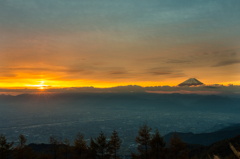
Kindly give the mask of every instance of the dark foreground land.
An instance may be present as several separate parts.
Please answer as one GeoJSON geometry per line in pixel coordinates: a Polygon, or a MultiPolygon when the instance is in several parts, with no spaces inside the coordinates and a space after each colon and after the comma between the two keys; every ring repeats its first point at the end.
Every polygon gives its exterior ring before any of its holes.
{"type": "Polygon", "coordinates": [[[166,159],[192,159],[201,158],[201,159],[218,157],[226,159],[237,159],[238,153],[240,149],[240,135],[233,136],[237,133],[240,134],[240,125],[237,124],[224,128],[212,133],[197,134],[189,133],[170,133],[162,137],[157,130],[153,133],[151,133],[152,128],[145,123],[139,128],[138,134],[135,139],[136,145],[135,149],[132,150],[130,154],[122,154],[119,152],[122,142],[118,135],[118,133],[114,130],[110,138],[106,138],[105,134],[102,131],[97,138],[91,138],[90,144],[85,140],[83,134],[78,133],[73,143],[71,144],[68,139],[60,140],[55,136],[51,136],[48,144],[33,144],[26,145],[27,139],[22,135],[20,135],[17,143],[13,146],[14,142],[8,142],[4,135],[0,136],[0,150],[1,159],[9,158],[28,159],[33,159],[52,158],[56,159],[67,158],[71,159],[72,158],[106,159],[115,158],[130,158],[159,159],[157,158],[166,159]],[[200,144],[203,138],[212,141],[221,140],[204,146],[200,144]]]}

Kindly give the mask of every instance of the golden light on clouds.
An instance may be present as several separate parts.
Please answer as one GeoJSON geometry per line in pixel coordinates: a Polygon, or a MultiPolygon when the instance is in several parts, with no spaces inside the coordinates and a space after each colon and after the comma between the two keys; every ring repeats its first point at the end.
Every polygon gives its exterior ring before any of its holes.
{"type": "MultiPolygon", "coordinates": [[[[17,89],[19,88],[38,89],[40,90],[57,88],[76,87],[87,87],[106,88],[120,86],[134,85],[138,85],[143,87],[154,86],[176,86],[187,79],[188,78],[184,77],[178,80],[174,79],[161,81],[133,81],[135,80],[129,81],[122,81],[124,82],[116,81],[117,82],[111,81],[107,81],[87,80],[82,80],[62,81],[49,81],[49,80],[37,82],[30,80],[26,80],[29,81],[33,81],[32,83],[30,84],[25,84],[24,80],[19,81],[21,82],[15,83],[13,82],[8,84],[6,83],[1,83],[0,88],[13,88],[17,89]]],[[[214,83],[214,80],[210,79],[208,83],[203,79],[205,78],[197,78],[205,84],[220,84],[227,85],[229,84],[240,85],[240,81],[235,81],[218,83],[214,83]]]]}

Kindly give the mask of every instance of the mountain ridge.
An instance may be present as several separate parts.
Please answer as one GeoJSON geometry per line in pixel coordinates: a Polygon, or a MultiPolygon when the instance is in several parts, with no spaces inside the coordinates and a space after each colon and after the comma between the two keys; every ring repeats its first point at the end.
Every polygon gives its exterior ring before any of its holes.
{"type": "Polygon", "coordinates": [[[169,133],[163,136],[165,141],[168,142],[169,142],[174,133],[177,133],[181,139],[185,142],[189,144],[197,144],[205,146],[208,146],[216,142],[227,139],[232,138],[240,134],[240,124],[235,124],[221,129],[214,132],[207,133],[203,133],[195,134],[191,132],[188,133],[174,132],[169,133]]]}

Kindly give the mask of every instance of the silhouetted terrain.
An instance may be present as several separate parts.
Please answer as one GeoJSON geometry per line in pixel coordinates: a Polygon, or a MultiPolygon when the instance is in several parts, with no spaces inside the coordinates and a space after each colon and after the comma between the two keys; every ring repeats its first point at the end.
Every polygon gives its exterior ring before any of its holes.
{"type": "MultiPolygon", "coordinates": [[[[221,158],[229,157],[230,156],[234,156],[234,154],[229,145],[230,143],[234,145],[237,149],[237,151],[240,147],[239,145],[240,141],[240,136],[239,134],[231,138],[225,139],[215,142],[208,146],[204,146],[199,144],[191,144],[191,140],[189,138],[189,143],[188,141],[186,147],[189,151],[189,158],[191,158],[195,156],[197,156],[200,158],[207,158],[214,155],[221,156],[221,158]]],[[[41,153],[45,154],[49,153],[51,149],[54,145],[50,144],[43,144],[45,143],[40,144],[36,144],[32,143],[32,144],[27,145],[32,148],[32,150],[36,153],[41,153]]],[[[227,130],[229,134],[230,132],[234,130],[238,130],[239,126],[239,124],[235,125],[234,125],[215,132],[213,133],[205,133],[206,136],[210,136],[213,134],[219,133],[223,133],[225,136],[227,130]]],[[[172,140],[174,133],[171,133],[170,134],[166,135],[168,136],[171,134],[171,137],[170,136],[169,140],[166,140],[166,136],[164,138],[168,143],[172,140]]],[[[120,154],[121,157],[131,158],[130,154],[120,154]]],[[[180,133],[176,133],[180,136],[183,135],[180,133]]],[[[73,149],[75,147],[71,146],[69,148],[73,149]]],[[[195,135],[196,139],[198,134],[195,135]]],[[[169,147],[169,145],[166,145],[166,147],[169,147]]]]}
{"type": "Polygon", "coordinates": [[[236,148],[237,146],[239,151],[240,146],[239,148],[240,139],[240,135],[238,135],[232,138],[219,141],[212,144],[208,146],[195,146],[195,147],[191,145],[187,146],[190,150],[190,154],[189,152],[190,157],[196,156],[195,155],[200,157],[201,158],[208,158],[208,155],[214,155],[221,156],[221,158],[222,158],[233,155],[233,153],[231,149],[230,148],[229,143],[232,143],[236,148]]]}
{"type": "MultiPolygon", "coordinates": [[[[204,133],[196,134],[189,132],[191,133],[183,133],[177,132],[177,133],[181,139],[185,142],[189,143],[190,144],[197,144],[207,146],[212,144],[218,141],[226,139],[232,138],[240,134],[240,126],[239,124],[235,124],[237,125],[234,125],[221,129],[218,131],[210,133],[204,133]]],[[[168,142],[173,135],[175,133],[173,132],[164,136],[164,140],[168,142]]]]}

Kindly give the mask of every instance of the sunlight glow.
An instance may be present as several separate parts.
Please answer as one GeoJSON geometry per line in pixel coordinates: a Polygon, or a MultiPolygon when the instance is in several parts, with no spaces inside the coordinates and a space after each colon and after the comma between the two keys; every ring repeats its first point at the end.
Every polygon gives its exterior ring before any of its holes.
{"type": "Polygon", "coordinates": [[[45,81],[40,81],[41,84],[37,85],[25,85],[28,87],[36,87],[41,90],[48,89],[46,88],[50,86],[46,85],[44,85],[45,81]]]}
{"type": "MultiPolygon", "coordinates": [[[[55,77],[51,76],[47,77],[38,79],[33,79],[29,77],[25,79],[9,79],[5,81],[0,82],[0,88],[19,89],[25,88],[28,89],[37,89],[42,90],[58,88],[62,88],[81,87],[87,87],[104,88],[108,88],[112,87],[121,86],[136,85],[144,87],[151,86],[176,86],[180,83],[186,80],[186,77],[180,78],[176,80],[176,79],[165,80],[157,81],[159,80],[155,79],[152,81],[145,81],[127,80],[129,81],[123,80],[117,80],[113,81],[105,80],[88,80],[84,79],[78,80],[80,79],[74,80],[51,80],[55,77]]],[[[216,83],[226,85],[230,84],[230,83],[234,85],[240,85],[240,81],[236,80],[235,82],[234,80],[229,82],[223,80],[222,82],[216,83]]],[[[208,80],[210,79],[200,78],[198,79],[207,85],[215,84],[214,79],[208,80]]]]}

